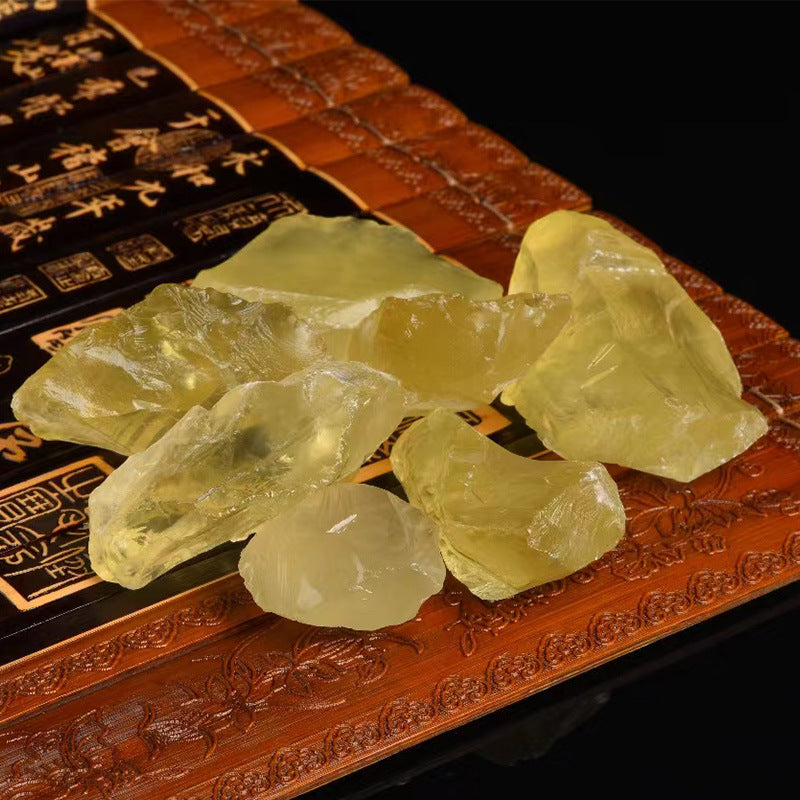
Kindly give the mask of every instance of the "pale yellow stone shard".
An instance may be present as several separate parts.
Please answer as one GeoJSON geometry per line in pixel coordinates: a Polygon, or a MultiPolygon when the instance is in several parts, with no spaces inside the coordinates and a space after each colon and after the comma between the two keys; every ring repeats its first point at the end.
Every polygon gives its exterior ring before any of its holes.
{"type": "Polygon", "coordinates": [[[392,296],[411,297],[437,292],[457,293],[473,299],[493,299],[502,296],[501,286],[428,251],[410,231],[347,216],[330,218],[301,214],[279,219],[226,262],[199,273],[193,285],[200,287],[212,287],[253,301],[284,302],[320,330],[334,329],[330,345],[337,356],[342,354],[347,331],[377,307],[384,298],[392,296]]]}
{"type": "Polygon", "coordinates": [[[149,448],[132,456],[89,496],[90,539],[89,550],[92,566],[100,577],[137,589],[177,564],[229,540],[243,539],[259,525],[323,486],[347,478],[393,432],[402,418],[407,396],[397,380],[361,363],[322,362],[279,382],[251,382],[230,390],[209,410],[196,406],[149,448]]]}
{"type": "Polygon", "coordinates": [[[602,465],[591,462],[537,461],[516,456],[483,436],[451,412],[440,409],[412,425],[398,440],[392,452],[392,465],[412,504],[426,511],[440,525],[440,546],[447,568],[474,593],[485,600],[502,600],[528,588],[565,577],[589,564],[616,545],[624,534],[625,515],[615,483],[602,465]]]}
{"type": "Polygon", "coordinates": [[[111,320],[91,327],[59,351],[16,392],[11,404],[16,416],[39,436],[97,446],[125,454],[142,451],[161,436],[194,405],[210,407],[231,387],[254,380],[278,380],[326,357],[321,340],[283,304],[250,303],[230,294],[169,284],[158,286],[147,298],[111,320]]]}
{"type": "Polygon", "coordinates": [[[412,394],[411,407],[418,412],[440,407],[464,410],[490,403],[507,384],[523,375],[555,337],[569,317],[570,301],[565,295],[520,294],[495,300],[478,301],[451,294],[433,294],[410,299],[388,298],[357,326],[351,337],[347,354],[349,359],[362,362],[395,375],[412,394]]]}
{"type": "Polygon", "coordinates": [[[514,404],[547,446],[565,458],[615,463],[687,482],[740,454],[768,430],[766,420],[756,408],[741,400],[741,380],[719,330],[667,272],[654,266],[657,256],[633,256],[641,247],[619,232],[605,230],[606,223],[572,212],[557,212],[533,224],[527,232],[511,283],[513,290],[527,292],[556,287],[571,294],[573,305],[572,319],[522,379],[505,391],[502,400],[514,404]],[[601,247],[595,235],[599,227],[604,242],[601,247]],[[540,252],[539,231],[544,231],[540,252]]]}
{"type": "Polygon", "coordinates": [[[522,241],[509,286],[509,294],[524,292],[535,292],[571,294],[577,278],[583,269],[595,265],[605,268],[614,267],[621,271],[665,272],[665,268],[655,252],[622,233],[601,218],[567,210],[557,210],[530,224],[522,241]]]}
{"type": "Polygon", "coordinates": [[[239,569],[257,604],[263,609],[306,624],[368,630],[399,624],[415,617],[423,601],[442,588],[446,570],[437,545],[437,525],[421,511],[382,489],[362,484],[335,484],[312,494],[292,508],[260,526],[240,557],[239,569]]]}

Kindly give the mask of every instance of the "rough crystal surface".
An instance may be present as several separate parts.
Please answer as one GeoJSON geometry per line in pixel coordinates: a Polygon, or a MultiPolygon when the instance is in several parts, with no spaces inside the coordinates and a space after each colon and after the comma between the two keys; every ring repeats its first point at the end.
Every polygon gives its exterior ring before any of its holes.
{"type": "Polygon", "coordinates": [[[154,289],[148,297],[110,321],[91,327],[59,351],[17,391],[11,404],[15,414],[39,436],[98,446],[125,454],[142,451],[161,436],[194,405],[209,407],[231,388],[246,381],[279,380],[325,357],[320,339],[286,305],[253,303],[210,289],[200,290],[166,283],[154,289]]]}
{"type": "Polygon", "coordinates": [[[395,378],[358,363],[323,362],[278,382],[253,382],[231,389],[209,410],[196,406],[148,449],[129,458],[89,496],[90,533],[89,550],[93,569],[103,578],[130,588],[139,588],[176,564],[226,541],[244,538],[256,527],[315,490],[351,475],[393,431],[403,416],[405,392],[395,378]]]}
{"type": "MultiPolygon", "coordinates": [[[[437,292],[457,293],[475,299],[492,299],[502,296],[501,286],[428,251],[410,231],[350,217],[324,217],[302,214],[276,220],[270,227],[223,264],[199,273],[194,284],[232,293],[249,300],[268,302],[281,301],[294,308],[298,315],[314,324],[318,329],[344,333],[377,307],[381,300],[389,296],[412,297],[437,292]]],[[[337,336],[330,337],[334,354],[341,355],[337,336]]]]}
{"type": "Polygon", "coordinates": [[[618,543],[624,533],[625,513],[615,484],[603,465],[591,462],[537,461],[514,455],[477,432],[451,412],[440,409],[412,425],[398,440],[392,452],[392,464],[412,504],[426,511],[440,525],[440,547],[449,571],[479,597],[489,600],[504,599],[533,586],[560,579],[589,564],[618,543]]]}
{"type": "Polygon", "coordinates": [[[567,290],[573,301],[572,317],[553,342],[520,381],[510,386],[502,399],[514,404],[547,446],[565,458],[611,462],[687,482],[736,456],[767,431],[766,420],[758,410],[741,399],[742,383],[719,330],[661,265],[656,255],[596,218],[562,210],[533,223],[526,234],[511,283],[512,291],[567,290]]]}
{"type": "Polygon", "coordinates": [[[591,215],[565,210],[558,210],[541,218],[531,225],[524,236],[509,285],[509,294],[532,291],[571,294],[577,279],[584,269],[596,265],[605,269],[611,267],[624,271],[665,272],[665,268],[655,252],[614,228],[605,220],[591,215]]]}
{"type": "Polygon", "coordinates": [[[570,301],[565,295],[519,294],[497,300],[477,301],[453,294],[432,294],[410,299],[388,298],[357,326],[349,343],[348,358],[366,363],[397,376],[414,397],[410,404],[415,410],[422,411],[440,407],[467,409],[491,402],[507,384],[521,376],[552,341],[569,317],[570,301]]]}
{"type": "Polygon", "coordinates": [[[362,484],[336,484],[318,491],[282,514],[260,526],[242,553],[239,568],[248,589],[261,609],[308,624],[371,630],[413,619],[424,600],[441,589],[446,571],[437,545],[437,526],[430,517],[385,490],[362,484]]]}

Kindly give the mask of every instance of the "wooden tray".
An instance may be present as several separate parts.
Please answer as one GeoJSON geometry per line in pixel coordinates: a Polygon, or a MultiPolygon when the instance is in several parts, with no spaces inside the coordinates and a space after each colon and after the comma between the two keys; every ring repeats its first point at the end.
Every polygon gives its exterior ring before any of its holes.
{"type": "MultiPolygon", "coordinates": [[[[83,625],[92,629],[0,667],[0,798],[170,797],[176,800],[289,797],[542,690],[795,580],[800,576],[800,484],[800,345],[779,326],[690,267],[662,252],[666,265],[721,329],[743,376],[747,398],[771,418],[770,433],[736,460],[688,485],[615,468],[629,523],[626,537],[616,549],[577,574],[496,604],[479,601],[453,580],[407,624],[369,634],[304,626],[258,611],[235,573],[210,580],[187,576],[187,592],[168,582],[163,597],[126,592],[88,603],[81,599],[105,586],[88,574],[75,577],[69,593],[44,604],[18,592],[19,615],[45,614],[55,601],[64,619],[84,604],[83,625]]],[[[237,122],[244,136],[256,131],[307,176],[338,188],[358,210],[413,229],[434,249],[488,277],[507,282],[521,234],[530,221],[556,207],[590,209],[590,198],[429,92],[410,85],[404,72],[381,56],[352,43],[346,33],[314,12],[289,4],[115,0],[94,6],[94,25],[106,25],[134,48],[237,122]]],[[[2,513],[20,518],[43,535],[51,535],[67,513],[83,514],[86,494],[115,463],[105,454],[83,448],[47,451],[22,427],[9,423],[4,452],[10,469],[0,494],[2,513]],[[56,509],[33,508],[49,492],[63,502],[56,509]]],[[[51,333],[84,317],[79,300],[126,273],[147,276],[95,297],[111,311],[172,273],[156,259],[132,270],[107,254],[100,230],[85,248],[109,275],[97,281],[71,279],[68,293],[37,267],[48,258],[23,258],[0,311],[29,338],[47,328],[49,342],[70,336],[51,333]],[[37,326],[36,312],[55,297],[51,322],[37,326]]],[[[518,424],[497,423],[498,408],[475,421],[516,450],[536,451],[535,442],[518,424]]],[[[206,201],[191,201],[197,231],[220,223],[206,201]]],[[[73,522],[65,534],[79,539],[85,530],[73,522]]],[[[658,250],[620,220],[610,221],[658,250]]],[[[120,57],[116,49],[92,68],[120,57]]],[[[218,573],[231,569],[222,556],[218,573]]]]}

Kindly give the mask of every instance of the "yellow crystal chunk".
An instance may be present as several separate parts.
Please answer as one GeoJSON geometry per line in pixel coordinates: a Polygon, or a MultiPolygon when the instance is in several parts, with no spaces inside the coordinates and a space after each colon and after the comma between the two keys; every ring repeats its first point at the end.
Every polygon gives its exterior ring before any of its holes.
{"type": "Polygon", "coordinates": [[[405,392],[395,378],[358,363],[323,362],[278,382],[251,382],[230,390],[209,410],[195,406],[161,438],[143,452],[135,454],[105,480],[89,497],[90,538],[89,552],[93,569],[103,578],[137,589],[178,563],[229,540],[244,538],[261,524],[319,488],[350,476],[394,430],[404,414],[405,392]]]}
{"type": "Polygon", "coordinates": [[[193,285],[233,293],[251,301],[284,302],[319,329],[349,330],[378,306],[382,299],[390,296],[411,297],[437,292],[457,293],[475,299],[499,298],[502,294],[501,286],[428,251],[411,232],[371,221],[348,217],[323,217],[301,214],[279,219],[226,262],[198,274],[193,285]]]}
{"type": "Polygon", "coordinates": [[[577,278],[584,268],[596,265],[603,268],[614,267],[621,271],[665,272],[665,268],[656,253],[617,230],[606,221],[595,216],[559,209],[541,218],[529,226],[523,239],[509,285],[509,294],[532,291],[571,294],[577,278]]]}
{"type": "Polygon", "coordinates": [[[393,467],[412,504],[426,511],[440,525],[440,547],[446,564],[455,577],[482,599],[493,600],[505,599],[525,589],[564,577],[590,563],[617,544],[625,532],[625,513],[615,484],[603,465],[590,462],[537,461],[517,456],[484,437],[451,412],[440,409],[412,425],[398,440],[391,455],[393,467]]]}
{"type": "Polygon", "coordinates": [[[719,330],[664,269],[656,255],[600,220],[561,210],[532,224],[526,233],[511,283],[512,290],[528,292],[555,289],[569,292],[574,306],[570,321],[524,377],[504,392],[503,400],[514,404],[547,446],[565,458],[615,463],[682,481],[691,480],[738,455],[768,430],[763,414],[741,399],[741,380],[719,330]]]}
{"type": "Polygon", "coordinates": [[[411,405],[417,412],[439,407],[467,409],[491,402],[507,384],[521,376],[552,341],[569,317],[570,301],[566,296],[521,294],[496,300],[478,301],[451,294],[433,294],[410,299],[388,298],[359,324],[351,337],[347,354],[349,359],[362,362],[395,375],[413,395],[411,405]]]}
{"type": "Polygon", "coordinates": [[[241,383],[259,380],[279,380],[325,357],[321,340],[283,304],[251,303],[222,292],[165,284],[156,288],[147,298],[111,320],[89,328],[52,357],[49,362],[31,376],[15,394],[11,404],[15,415],[39,436],[97,446],[125,454],[142,451],[159,438],[194,405],[210,407],[229,389],[241,383]]]}
{"type": "Polygon", "coordinates": [[[251,594],[262,609],[307,624],[371,630],[413,619],[424,600],[441,589],[446,571],[438,548],[436,523],[421,511],[382,489],[362,484],[335,484],[312,494],[292,508],[260,526],[241,554],[239,569],[251,594]]]}

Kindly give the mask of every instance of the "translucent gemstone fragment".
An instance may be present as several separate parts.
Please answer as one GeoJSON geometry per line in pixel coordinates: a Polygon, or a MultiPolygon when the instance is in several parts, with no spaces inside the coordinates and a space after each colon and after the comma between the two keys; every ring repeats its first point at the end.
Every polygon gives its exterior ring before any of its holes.
{"type": "Polygon", "coordinates": [[[603,268],[614,267],[621,271],[665,272],[665,268],[656,253],[617,230],[606,221],[594,216],[566,210],[558,210],[541,218],[529,226],[521,245],[509,286],[509,294],[532,291],[571,294],[576,280],[584,268],[597,265],[603,268]]]}
{"type": "Polygon", "coordinates": [[[193,285],[233,293],[246,299],[267,302],[281,301],[291,306],[302,317],[321,329],[347,330],[354,326],[388,296],[413,297],[434,292],[457,293],[475,299],[492,299],[502,296],[501,286],[428,251],[410,231],[350,217],[324,217],[302,214],[279,219],[226,262],[198,274],[193,285]]]}
{"type": "Polygon", "coordinates": [[[383,489],[361,484],[336,484],[314,493],[290,509],[260,526],[242,553],[239,568],[247,587],[261,609],[308,624],[371,630],[413,619],[424,600],[441,589],[446,571],[437,545],[437,526],[427,515],[383,489]]]}
{"type": "Polygon", "coordinates": [[[504,393],[503,399],[514,404],[546,445],[565,458],[611,462],[687,482],[738,455],[768,430],[765,419],[758,410],[741,399],[742,383],[719,330],[661,265],[656,255],[600,220],[561,210],[536,222],[527,230],[511,282],[513,291],[566,291],[572,296],[573,312],[570,321],[523,378],[504,393]]]}
{"type": "Polygon", "coordinates": [[[147,298],[111,320],[89,328],[64,347],[25,382],[12,399],[13,412],[39,436],[97,446],[125,454],[142,451],[162,435],[193,406],[211,407],[230,387],[255,380],[279,380],[325,357],[320,339],[283,304],[252,303],[212,289],[198,289],[166,284],[157,287],[147,298]]]}
{"type": "Polygon", "coordinates": [[[410,404],[415,410],[422,411],[440,407],[467,409],[491,402],[508,383],[520,377],[552,341],[569,317],[570,301],[566,296],[521,294],[496,300],[478,301],[451,294],[432,294],[410,299],[388,298],[357,326],[349,343],[348,358],[366,363],[397,376],[414,397],[410,404]]]}
{"type": "Polygon", "coordinates": [[[564,577],[589,564],[617,544],[624,534],[625,513],[615,484],[603,465],[591,462],[537,461],[514,455],[477,432],[451,412],[440,409],[412,425],[398,440],[391,455],[393,467],[412,504],[426,511],[440,525],[440,547],[446,564],[455,577],[481,598],[491,600],[505,599],[525,589],[564,577]]]}
{"type": "Polygon", "coordinates": [[[315,490],[351,475],[393,431],[402,418],[406,394],[396,379],[360,363],[323,362],[278,382],[253,382],[231,389],[209,410],[196,406],[146,451],[133,455],[89,496],[90,533],[89,550],[93,569],[103,578],[138,589],[174,565],[227,541],[244,538],[261,524],[315,490]]]}

